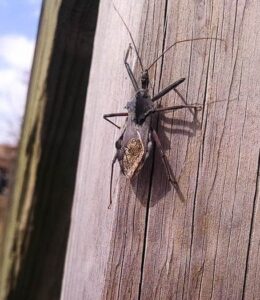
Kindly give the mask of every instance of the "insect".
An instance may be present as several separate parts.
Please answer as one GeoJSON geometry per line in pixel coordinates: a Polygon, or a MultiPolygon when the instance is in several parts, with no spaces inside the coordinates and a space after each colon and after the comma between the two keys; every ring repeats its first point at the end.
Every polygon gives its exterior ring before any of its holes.
{"type": "Polygon", "coordinates": [[[159,56],[158,56],[148,68],[144,68],[132,35],[124,20],[117,9],[114,4],[115,10],[121,19],[129,34],[142,71],[141,78],[141,85],[139,86],[136,80],[128,62],[128,58],[131,47],[130,43],[124,59],[124,63],[128,74],[135,91],[135,95],[126,105],[127,112],[112,113],[103,115],[103,118],[115,126],[120,130],[120,134],[115,144],[116,152],[111,164],[110,189],[110,199],[109,208],[111,207],[112,201],[112,187],[114,167],[115,162],[118,160],[122,172],[129,180],[136,175],[142,168],[151,151],[154,142],[159,150],[166,172],[168,180],[173,186],[177,186],[176,180],[172,177],[169,164],[167,160],[158,135],[151,124],[151,116],[155,113],[159,113],[187,108],[197,110],[201,109],[201,105],[176,105],[163,108],[156,108],[156,102],[173,89],[179,96],[181,96],[176,89],[186,78],[182,78],[174,82],[154,96],[151,97],[149,93],[149,76],[148,71],[160,58],[174,46],[179,43],[197,40],[210,39],[219,39],[215,38],[202,38],[188,39],[175,42],[170,46],[159,56]],[[121,128],[108,118],[113,117],[126,117],[125,123],[121,128]]]}

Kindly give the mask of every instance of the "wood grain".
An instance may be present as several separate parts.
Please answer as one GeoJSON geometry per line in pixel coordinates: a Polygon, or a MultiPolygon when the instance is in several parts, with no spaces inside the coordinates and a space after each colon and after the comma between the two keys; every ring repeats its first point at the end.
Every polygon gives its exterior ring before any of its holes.
{"type": "MultiPolygon", "coordinates": [[[[139,176],[131,184],[117,172],[114,181],[114,201],[112,209],[108,211],[110,166],[114,151],[113,146],[118,131],[102,120],[103,113],[120,112],[134,92],[122,63],[130,38],[108,0],[102,0],[100,9],[85,117],[70,234],[63,284],[62,299],[259,299],[260,258],[259,254],[260,228],[259,199],[260,99],[260,37],[259,24],[260,5],[257,1],[245,0],[205,1],[186,0],[114,2],[129,26],[139,49],[145,67],[174,41],[190,38],[215,37],[224,41],[206,40],[180,44],[164,56],[150,72],[153,92],[160,90],[181,77],[187,77],[180,90],[189,104],[201,103],[204,109],[195,116],[190,110],[165,114],[154,121],[173,171],[178,180],[180,191],[176,192],[167,183],[163,165],[156,150],[139,176]]],[[[172,91],[160,101],[162,106],[183,103],[172,91]]],[[[130,60],[136,75],[141,75],[134,53],[130,60]]]]}

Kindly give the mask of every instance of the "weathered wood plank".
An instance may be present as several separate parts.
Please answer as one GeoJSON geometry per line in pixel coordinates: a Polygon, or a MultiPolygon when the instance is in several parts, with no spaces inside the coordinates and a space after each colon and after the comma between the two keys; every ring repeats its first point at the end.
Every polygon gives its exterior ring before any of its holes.
{"type": "MultiPolygon", "coordinates": [[[[146,204],[149,194],[149,164],[143,172],[143,179],[135,181],[132,187],[124,178],[118,183],[118,176],[115,176],[114,185],[115,189],[114,202],[111,210],[107,209],[109,201],[109,188],[110,168],[114,150],[114,142],[117,132],[111,125],[102,119],[103,113],[121,111],[133,93],[123,65],[123,57],[129,42],[129,38],[113,8],[110,1],[102,1],[101,5],[97,30],[97,35],[90,79],[91,84],[88,92],[84,126],[76,192],[72,220],[66,267],[63,285],[62,299],[115,299],[119,297],[127,299],[135,299],[139,292],[139,283],[141,275],[141,268],[146,210],[146,204]]],[[[130,18],[134,13],[138,17],[133,20],[141,20],[143,1],[138,2],[117,4],[119,10],[124,12],[124,16],[134,36],[138,37],[139,22],[132,22],[130,18]]]]}
{"type": "MultiPolygon", "coordinates": [[[[187,103],[199,102],[204,104],[203,115],[198,117],[202,124],[202,129],[192,138],[174,133],[175,127],[171,131],[168,138],[172,137],[170,158],[186,201],[185,205],[179,201],[176,193],[168,193],[166,197],[149,210],[147,249],[145,257],[142,298],[163,299],[242,299],[243,293],[250,235],[250,226],[253,210],[259,150],[259,132],[260,126],[259,117],[252,112],[259,110],[259,88],[259,79],[254,76],[253,60],[250,65],[250,51],[255,60],[254,52],[260,54],[259,35],[256,34],[257,30],[258,9],[253,2],[240,1],[236,3],[232,1],[199,3],[182,1],[182,6],[176,11],[170,6],[172,2],[168,4],[169,21],[171,15],[173,20],[189,5],[192,13],[185,18],[184,31],[192,26],[193,36],[199,36],[203,31],[226,40],[226,48],[215,42],[207,42],[208,46],[203,54],[203,43],[194,43],[188,51],[190,59],[189,70],[184,76],[189,78],[187,89],[187,103]],[[250,44],[252,49],[247,48],[250,44]]],[[[155,167],[154,181],[152,192],[151,205],[158,200],[158,194],[163,188],[158,179],[161,171],[159,167],[155,167]]],[[[176,68],[172,74],[169,65],[168,78],[176,74],[176,68]]],[[[174,35],[169,31],[168,44],[174,35]]],[[[254,227],[258,233],[260,228],[254,227]]],[[[179,52],[175,52],[177,59],[179,52]]],[[[260,297],[257,293],[255,299],[260,297]]],[[[156,161],[155,166],[160,163],[156,161]]]]}
{"type": "MultiPolygon", "coordinates": [[[[260,4],[255,1],[173,1],[137,1],[129,4],[126,0],[116,4],[127,23],[139,47],[144,65],[148,65],[164,49],[176,40],[209,36],[221,38],[226,42],[208,40],[180,44],[165,56],[149,74],[156,92],[181,77],[188,78],[180,89],[185,96],[187,103],[201,103],[204,109],[195,116],[189,111],[180,111],[159,117],[158,130],[171,165],[179,183],[180,193],[175,192],[168,184],[158,153],[148,161],[140,176],[131,184],[117,174],[114,181],[114,202],[112,210],[107,210],[109,187],[110,166],[113,155],[113,143],[118,132],[102,120],[102,113],[119,112],[133,93],[122,60],[130,39],[108,0],[103,0],[101,4],[87,103],[76,191],[63,286],[62,299],[243,299],[260,299],[257,281],[260,275],[259,260],[259,195],[256,190],[258,181],[260,119],[258,113],[260,106],[260,84],[259,80],[260,40],[259,24],[260,4]]],[[[163,106],[182,102],[173,92],[161,100],[163,106]]],[[[136,74],[140,74],[134,54],[131,58],[136,74]]]]}
{"type": "Polygon", "coordinates": [[[4,250],[1,256],[0,289],[0,299],[19,299],[59,299],[70,219],[71,206],[73,197],[83,115],[97,16],[99,1],[48,0],[43,2],[42,14],[28,96],[27,107],[21,140],[14,187],[11,199],[10,210],[4,244],[4,250]]]}

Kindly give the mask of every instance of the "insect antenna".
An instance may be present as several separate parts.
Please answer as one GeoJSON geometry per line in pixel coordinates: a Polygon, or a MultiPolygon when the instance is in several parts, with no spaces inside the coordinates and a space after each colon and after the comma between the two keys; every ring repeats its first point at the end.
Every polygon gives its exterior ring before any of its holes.
{"type": "Polygon", "coordinates": [[[218,38],[202,37],[203,38],[198,38],[188,39],[177,41],[164,50],[153,62],[146,70],[148,71],[162,56],[177,44],[185,42],[201,40],[216,40],[225,41],[222,39],[218,38]]]}
{"type": "Polygon", "coordinates": [[[142,71],[144,71],[144,68],[139,54],[135,43],[132,35],[129,28],[128,27],[126,23],[118,10],[115,5],[114,2],[112,3],[115,10],[118,15],[123,23],[127,31],[128,32],[132,42],[137,56],[141,67],[142,71]]]}

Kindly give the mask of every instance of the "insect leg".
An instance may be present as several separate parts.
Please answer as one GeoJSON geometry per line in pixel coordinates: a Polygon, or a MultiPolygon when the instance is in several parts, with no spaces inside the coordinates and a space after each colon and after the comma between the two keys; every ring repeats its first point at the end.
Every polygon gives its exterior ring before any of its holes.
{"type": "Polygon", "coordinates": [[[113,179],[114,165],[117,159],[117,153],[116,153],[112,161],[111,169],[110,184],[110,200],[109,204],[108,209],[110,209],[112,204],[112,185],[113,179]]]}
{"type": "MultiPolygon", "coordinates": [[[[184,78],[182,78],[178,80],[167,87],[161,91],[156,95],[152,98],[152,100],[153,102],[158,100],[165,95],[170,91],[173,89],[174,89],[186,79],[184,78]]],[[[178,93],[177,93],[178,95],[180,94],[178,93]]]]}
{"type": "Polygon", "coordinates": [[[108,119],[108,118],[120,116],[128,116],[128,113],[126,112],[124,113],[118,113],[104,114],[103,117],[105,120],[109,122],[115,126],[119,129],[121,128],[112,121],[108,119]]]}
{"type": "Polygon", "coordinates": [[[160,112],[172,111],[180,109],[188,108],[189,109],[201,110],[202,106],[200,105],[174,105],[176,106],[172,106],[163,108],[157,108],[149,110],[144,114],[144,118],[145,118],[149,115],[153,113],[160,112]]]}
{"type": "Polygon", "coordinates": [[[146,160],[148,158],[150,154],[153,147],[153,145],[151,133],[149,133],[148,139],[147,150],[145,158],[146,160]]]}
{"type": "Polygon", "coordinates": [[[154,109],[153,113],[158,112],[172,111],[176,110],[188,108],[189,109],[201,110],[202,108],[202,106],[200,105],[176,105],[174,106],[167,107],[163,108],[160,108],[154,109]]]}
{"type": "Polygon", "coordinates": [[[129,53],[131,49],[131,44],[129,44],[129,48],[128,49],[125,57],[124,62],[126,68],[131,81],[133,85],[136,92],[139,90],[137,82],[131,69],[127,61],[129,53]]]}
{"type": "Polygon", "coordinates": [[[165,154],[158,136],[155,130],[153,128],[152,131],[152,137],[155,142],[156,145],[159,150],[163,163],[165,167],[168,179],[173,186],[178,187],[178,185],[177,181],[173,178],[171,174],[171,170],[167,159],[166,158],[165,154]]]}

